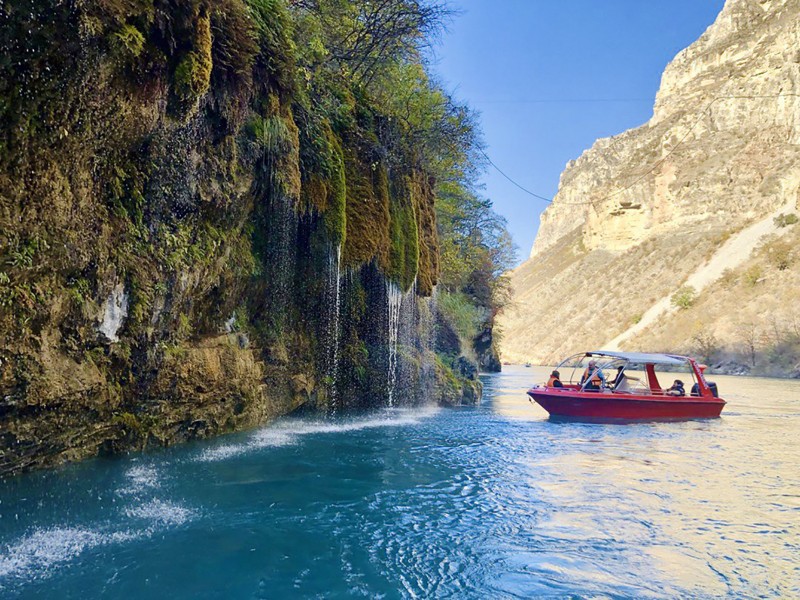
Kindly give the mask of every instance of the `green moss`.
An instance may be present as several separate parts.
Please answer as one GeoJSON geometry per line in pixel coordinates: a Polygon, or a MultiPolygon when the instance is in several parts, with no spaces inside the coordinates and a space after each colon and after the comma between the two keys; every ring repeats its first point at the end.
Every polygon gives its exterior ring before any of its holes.
{"type": "Polygon", "coordinates": [[[432,182],[424,173],[416,172],[411,180],[410,187],[415,208],[418,233],[418,240],[419,258],[417,270],[417,285],[418,293],[425,296],[431,295],[439,277],[440,266],[439,245],[432,182]]]}
{"type": "Polygon", "coordinates": [[[188,101],[197,99],[208,91],[210,72],[210,65],[204,64],[202,56],[194,52],[189,52],[180,62],[176,68],[175,73],[175,79],[176,91],[181,98],[188,101]]]}
{"type": "Polygon", "coordinates": [[[182,345],[178,343],[171,344],[163,344],[162,349],[164,358],[168,360],[180,360],[186,356],[186,348],[182,345]]]}
{"type": "Polygon", "coordinates": [[[347,228],[346,195],[347,191],[344,161],[341,146],[335,136],[330,132],[330,144],[332,149],[331,162],[329,169],[329,186],[328,205],[325,211],[325,224],[331,238],[337,243],[344,245],[347,234],[347,228]]]}
{"type": "Polygon", "coordinates": [[[247,137],[260,169],[256,174],[264,181],[265,189],[296,199],[300,198],[301,182],[299,166],[299,131],[291,113],[288,109],[281,109],[264,116],[256,115],[248,123],[246,129],[247,137]]]}
{"type": "Polygon", "coordinates": [[[288,9],[282,0],[246,0],[255,29],[256,39],[260,48],[260,52],[256,60],[256,78],[264,77],[264,83],[271,83],[286,95],[295,89],[294,75],[295,69],[295,48],[291,40],[292,22],[288,9]]]}
{"type": "Polygon", "coordinates": [[[324,222],[329,239],[337,244],[344,244],[346,237],[346,198],[347,190],[344,159],[340,140],[333,132],[327,120],[316,121],[312,115],[303,114],[309,121],[300,136],[300,154],[302,178],[301,197],[301,208],[306,212],[315,211],[324,215],[324,222]]]}
{"type": "Polygon", "coordinates": [[[129,24],[125,24],[111,35],[110,45],[115,54],[122,58],[137,58],[142,52],[145,43],[145,39],[142,33],[134,26],[129,24]]]}
{"type": "Polygon", "coordinates": [[[267,158],[275,158],[291,150],[292,141],[291,136],[286,120],[275,114],[265,117],[256,114],[245,127],[248,137],[253,147],[267,158]]]}
{"type": "Polygon", "coordinates": [[[112,419],[112,424],[120,426],[127,431],[138,433],[142,432],[142,426],[138,418],[133,414],[128,412],[124,412],[113,416],[112,419]]]}
{"type": "Polygon", "coordinates": [[[346,237],[343,255],[345,264],[354,266],[376,260],[384,271],[388,271],[389,261],[389,227],[390,223],[388,178],[385,165],[370,162],[366,157],[359,157],[356,151],[345,149],[346,189],[346,237]]]}
{"type": "Polygon", "coordinates": [[[133,440],[139,442],[139,447],[143,446],[148,436],[155,431],[157,424],[156,418],[151,415],[145,414],[137,415],[130,412],[121,412],[112,416],[111,423],[121,429],[124,435],[133,440]]]}
{"type": "Polygon", "coordinates": [[[419,262],[419,244],[417,222],[413,204],[408,198],[402,198],[390,203],[390,262],[387,274],[389,278],[399,284],[402,289],[408,289],[413,282],[416,275],[419,262]]]}
{"type": "Polygon", "coordinates": [[[68,282],[68,287],[70,291],[70,295],[73,301],[76,305],[81,306],[85,300],[90,299],[91,293],[89,282],[85,278],[79,277],[81,278],[76,278],[68,282]]]}
{"type": "Polygon", "coordinates": [[[176,93],[182,100],[192,102],[205,95],[209,89],[212,70],[212,43],[210,17],[202,11],[196,18],[192,52],[188,52],[176,67],[174,77],[176,93]]]}
{"type": "Polygon", "coordinates": [[[183,313],[178,316],[178,321],[176,331],[176,336],[180,339],[185,339],[189,337],[192,333],[193,329],[189,316],[183,313]]]}

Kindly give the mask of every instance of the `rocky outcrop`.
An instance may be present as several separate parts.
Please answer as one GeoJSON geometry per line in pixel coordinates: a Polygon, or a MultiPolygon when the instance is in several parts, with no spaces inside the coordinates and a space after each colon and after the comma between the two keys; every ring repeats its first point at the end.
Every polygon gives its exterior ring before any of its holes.
{"type": "Polygon", "coordinates": [[[531,257],[539,255],[581,224],[580,238],[587,249],[625,250],[652,236],[661,236],[678,227],[710,222],[741,222],[791,202],[796,203],[800,182],[797,146],[800,142],[800,9],[794,0],[729,0],[717,19],[696,43],[679,53],[664,71],[652,119],[641,127],[596,142],[593,147],[565,167],[554,203],[544,212],[531,257]]]}
{"type": "Polygon", "coordinates": [[[403,142],[403,132],[366,99],[321,76],[318,88],[297,80],[296,51],[286,4],[280,1],[77,2],[24,0],[0,8],[0,122],[0,475],[100,453],[173,443],[254,425],[304,405],[322,411],[385,405],[394,387],[403,384],[403,401],[417,403],[434,364],[422,364],[430,345],[421,315],[439,275],[432,179],[403,142]],[[331,117],[324,110],[339,101],[331,117]]]}
{"type": "MultiPolygon", "coordinates": [[[[516,304],[502,319],[504,360],[548,362],[577,347],[601,346],[633,327],[652,306],[678,289],[737,232],[768,215],[798,212],[800,197],[800,4],[792,0],[728,0],[719,16],[698,41],[678,54],[664,71],[652,119],[638,128],[599,141],[564,169],[556,197],[544,213],[530,259],[511,274],[516,304]]],[[[690,350],[692,337],[715,322],[716,314],[695,315],[693,324],[674,328],[672,335],[653,337],[651,327],[622,343],[623,348],[690,350]]],[[[752,259],[749,253],[731,262],[731,274],[752,259]]],[[[764,237],[746,248],[773,244],[775,239],[764,237]]],[[[658,325],[669,331],[672,316],[666,315],[658,325]]],[[[776,270],[766,261],[762,268],[776,270]]],[[[784,268],[775,278],[787,276],[784,268]]],[[[779,311],[778,319],[790,318],[779,311]]]]}

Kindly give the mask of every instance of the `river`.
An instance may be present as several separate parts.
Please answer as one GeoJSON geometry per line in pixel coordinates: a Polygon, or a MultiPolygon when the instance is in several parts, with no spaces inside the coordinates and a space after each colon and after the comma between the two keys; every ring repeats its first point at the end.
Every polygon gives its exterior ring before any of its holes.
{"type": "Polygon", "coordinates": [[[800,597],[800,381],[714,377],[729,403],[719,420],[611,425],[549,421],[543,410],[529,403],[523,390],[546,377],[544,369],[509,367],[506,373],[484,376],[485,396],[480,406],[456,409],[397,409],[332,421],[287,418],[262,429],[148,453],[97,459],[0,482],[0,598],[129,598],[403,598],[426,597],[487,598],[569,597],[574,598],[800,597]]]}

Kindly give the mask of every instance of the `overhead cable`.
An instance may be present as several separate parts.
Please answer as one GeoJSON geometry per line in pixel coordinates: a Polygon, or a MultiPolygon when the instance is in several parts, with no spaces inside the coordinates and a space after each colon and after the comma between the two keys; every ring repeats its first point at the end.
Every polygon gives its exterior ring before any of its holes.
{"type": "MultiPolygon", "coordinates": [[[[686,133],[670,151],[632,182],[626,186],[614,191],[599,199],[583,202],[559,202],[559,205],[594,205],[605,201],[626,191],[638,183],[662,165],[684,142],[714,104],[722,99],[766,99],[786,97],[800,97],[800,94],[790,93],[771,95],[732,95],[715,97],[705,107],[686,133]]],[[[538,199],[552,204],[553,200],[532,192],[521,185],[499,168],[483,150],[479,150],[489,163],[493,167],[506,179],[522,191],[538,199]]]]}

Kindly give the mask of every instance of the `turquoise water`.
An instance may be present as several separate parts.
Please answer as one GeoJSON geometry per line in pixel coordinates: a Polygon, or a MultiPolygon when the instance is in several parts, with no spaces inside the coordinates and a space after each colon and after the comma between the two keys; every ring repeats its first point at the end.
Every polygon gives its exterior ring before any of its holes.
{"type": "Polygon", "coordinates": [[[163,451],[92,461],[0,482],[0,596],[11,598],[188,598],[385,597],[525,598],[534,597],[800,597],[800,382],[716,377],[729,404],[719,420],[619,425],[549,422],[544,412],[526,401],[524,389],[545,375],[538,369],[511,368],[509,373],[485,377],[485,401],[476,408],[393,410],[332,422],[286,419],[263,429],[163,451]]]}

